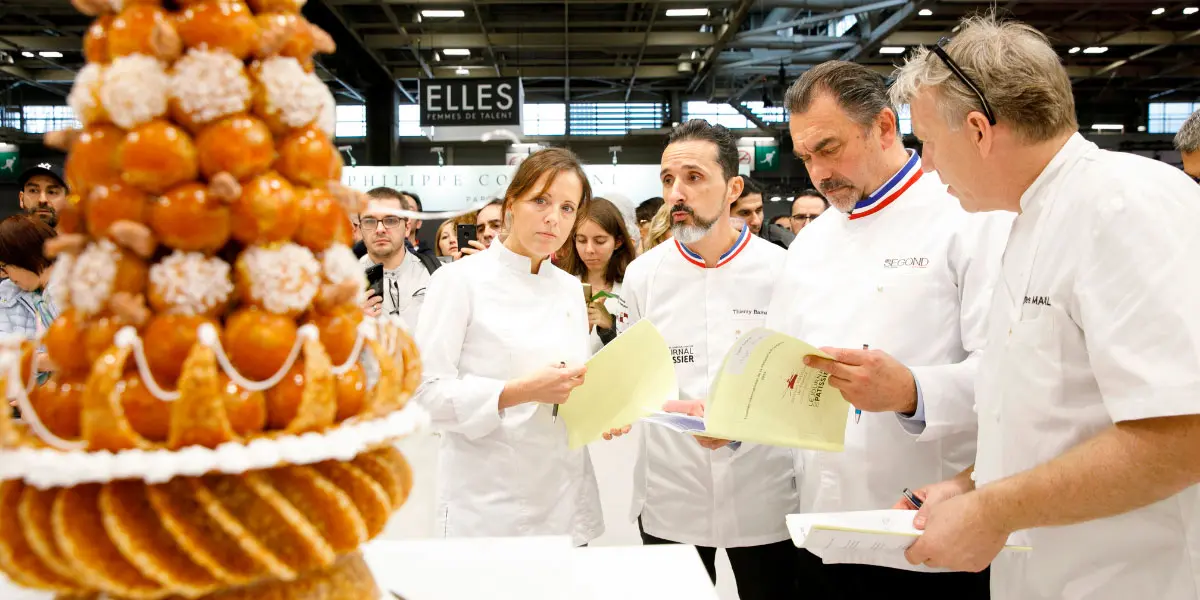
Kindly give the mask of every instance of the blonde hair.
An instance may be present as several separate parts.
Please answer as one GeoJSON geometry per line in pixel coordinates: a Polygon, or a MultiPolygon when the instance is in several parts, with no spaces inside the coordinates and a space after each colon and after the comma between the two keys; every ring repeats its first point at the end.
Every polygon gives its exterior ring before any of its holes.
{"type": "Polygon", "coordinates": [[[641,252],[644,253],[661,243],[671,238],[671,230],[670,215],[672,208],[671,204],[664,203],[659,209],[651,220],[649,226],[646,238],[642,242],[642,247],[641,252]]]}
{"type": "MultiPolygon", "coordinates": [[[[448,256],[443,253],[440,242],[441,236],[444,230],[451,227],[455,227],[460,223],[455,219],[446,219],[437,229],[434,237],[435,247],[435,256],[441,257],[442,256],[448,256]]],[[[457,235],[456,229],[453,235],[457,235]]]]}
{"type": "MultiPolygon", "coordinates": [[[[992,109],[997,123],[1007,124],[1025,141],[1033,143],[1049,140],[1065,132],[1078,130],[1070,80],[1059,58],[1044,35],[1029,25],[1017,21],[1001,20],[989,14],[963,19],[957,36],[943,48],[958,67],[979,89],[992,109]]],[[[958,129],[971,111],[982,112],[982,105],[977,95],[951,72],[942,59],[926,48],[920,48],[898,70],[889,93],[894,104],[908,104],[924,88],[935,88],[940,96],[939,108],[944,121],[953,129],[958,129]]]]}

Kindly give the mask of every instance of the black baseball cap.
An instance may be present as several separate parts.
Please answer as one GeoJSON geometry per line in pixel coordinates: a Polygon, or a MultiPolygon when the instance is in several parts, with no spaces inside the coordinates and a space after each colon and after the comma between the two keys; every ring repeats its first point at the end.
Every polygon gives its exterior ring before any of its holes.
{"type": "Polygon", "coordinates": [[[42,175],[50,177],[58,181],[61,186],[67,188],[63,175],[63,169],[59,164],[49,161],[41,161],[34,166],[24,170],[19,177],[18,182],[19,188],[23,189],[29,179],[38,175],[42,175]]]}

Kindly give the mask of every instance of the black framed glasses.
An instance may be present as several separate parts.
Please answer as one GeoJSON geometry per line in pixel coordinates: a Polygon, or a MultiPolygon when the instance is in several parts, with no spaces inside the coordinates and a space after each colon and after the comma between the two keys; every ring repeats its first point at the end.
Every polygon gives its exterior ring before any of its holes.
{"type": "Polygon", "coordinates": [[[952,74],[974,93],[978,99],[982,107],[983,112],[987,119],[990,125],[995,126],[996,122],[995,116],[985,96],[977,85],[964,73],[943,48],[943,45],[949,42],[950,38],[944,37],[939,40],[937,44],[931,48],[932,53],[936,55],[952,73],[952,74]]]}
{"type": "Polygon", "coordinates": [[[398,227],[402,224],[407,224],[408,218],[393,216],[387,216],[382,218],[368,217],[362,217],[360,220],[361,227],[369,231],[374,231],[381,222],[386,229],[394,229],[398,227]]]}

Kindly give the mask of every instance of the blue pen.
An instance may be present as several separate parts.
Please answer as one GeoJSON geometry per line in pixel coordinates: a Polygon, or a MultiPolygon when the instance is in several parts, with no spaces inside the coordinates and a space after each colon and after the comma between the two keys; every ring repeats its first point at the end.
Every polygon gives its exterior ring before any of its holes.
{"type": "Polygon", "coordinates": [[[923,506],[923,501],[917,497],[909,489],[905,488],[902,493],[908,502],[915,508],[919,510],[923,506]]]}
{"type": "MultiPolygon", "coordinates": [[[[857,425],[860,421],[862,413],[861,409],[855,408],[855,422],[857,425]]],[[[863,351],[868,350],[868,344],[863,344],[863,351]]]]}

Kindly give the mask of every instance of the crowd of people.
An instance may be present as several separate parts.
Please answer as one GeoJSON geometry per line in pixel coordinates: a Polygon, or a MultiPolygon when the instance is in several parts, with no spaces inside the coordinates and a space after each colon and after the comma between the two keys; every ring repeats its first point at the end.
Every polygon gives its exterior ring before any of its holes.
{"type": "MultiPolygon", "coordinates": [[[[605,531],[589,449],[570,449],[556,410],[587,377],[587,359],[643,318],[653,323],[672,349],[679,391],[666,410],[701,416],[713,374],[742,332],[764,326],[818,345],[833,359],[807,357],[851,405],[842,453],[797,450],[640,428],[631,515],[645,544],[693,544],[714,581],[716,550],[726,550],[742,600],[801,597],[866,598],[909,592],[956,598],[1200,600],[1200,462],[1200,318],[1189,304],[1199,295],[1200,147],[1200,117],[1194,115],[1175,137],[1187,173],[1147,158],[1101,150],[1079,134],[1070,79],[1044,35],[1020,23],[983,17],[964,20],[951,42],[914,53],[891,83],[862,65],[834,60],[810,69],[788,89],[789,136],[815,188],[795,195],[789,214],[764,222],[762,185],[739,174],[735,136],[724,127],[693,119],[673,129],[661,159],[662,196],[638,204],[594,196],[578,157],[562,147],[538,151],[520,163],[504,195],[472,214],[439,223],[429,248],[418,239],[423,223],[394,213],[423,210],[416,193],[377,187],[353,225],[370,288],[362,308],[368,316],[395,315],[409,325],[421,351],[425,378],[416,396],[442,434],[437,481],[437,530],[446,536],[566,535],[583,546],[605,531]],[[789,513],[869,510],[918,507],[913,525],[926,531],[899,562],[866,565],[829,553],[822,559],[791,545],[784,518],[789,513]],[[920,151],[903,147],[895,106],[909,105],[920,151]],[[1019,558],[995,559],[1012,535],[1033,549],[1019,558]],[[899,494],[913,488],[919,507],[899,494]]],[[[47,164],[21,175],[21,214],[0,221],[0,333],[38,336],[56,316],[42,244],[56,233],[54,204],[67,192],[61,173],[47,164]]],[[[607,439],[632,433],[626,426],[605,434],[607,439]]]]}

